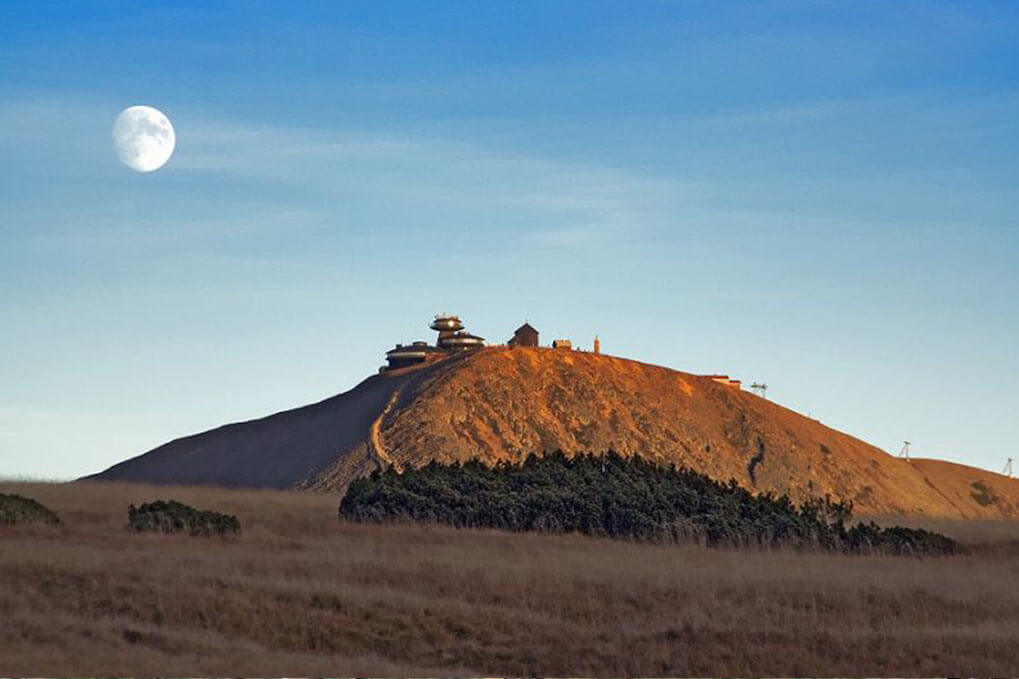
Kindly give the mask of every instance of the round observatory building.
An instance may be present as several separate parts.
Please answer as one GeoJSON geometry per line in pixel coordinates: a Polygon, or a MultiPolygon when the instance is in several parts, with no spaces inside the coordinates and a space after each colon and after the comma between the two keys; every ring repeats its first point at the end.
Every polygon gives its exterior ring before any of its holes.
{"type": "Polygon", "coordinates": [[[485,344],[484,338],[464,332],[464,325],[457,315],[446,314],[437,314],[429,328],[439,332],[437,343],[437,347],[450,351],[456,351],[482,348],[485,344]]]}
{"type": "Polygon", "coordinates": [[[463,323],[457,316],[449,314],[437,314],[429,327],[439,333],[436,346],[432,346],[423,341],[416,341],[409,345],[398,344],[386,353],[387,365],[382,367],[380,371],[394,370],[439,359],[455,352],[477,349],[485,346],[484,338],[465,332],[463,323]]]}

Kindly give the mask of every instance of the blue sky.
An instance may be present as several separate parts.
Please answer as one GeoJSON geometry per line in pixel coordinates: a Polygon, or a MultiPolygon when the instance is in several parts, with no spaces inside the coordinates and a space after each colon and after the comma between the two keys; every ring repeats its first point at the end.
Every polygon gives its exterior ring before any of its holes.
{"type": "Polygon", "coordinates": [[[723,372],[768,383],[774,400],[893,452],[909,437],[918,456],[942,457],[998,471],[1016,451],[1019,224],[1019,6],[1014,3],[755,2],[751,3],[310,3],[6,3],[0,12],[0,476],[67,478],[94,471],[178,436],[306,403],[346,390],[376,370],[393,342],[433,338],[425,325],[438,310],[457,311],[476,333],[501,342],[526,318],[547,337],[569,337],[586,347],[598,332],[606,352],[694,372],[723,372]],[[156,106],[174,121],[178,149],[164,169],[143,176],[118,164],[109,133],[117,112],[135,103],[156,106]]]}

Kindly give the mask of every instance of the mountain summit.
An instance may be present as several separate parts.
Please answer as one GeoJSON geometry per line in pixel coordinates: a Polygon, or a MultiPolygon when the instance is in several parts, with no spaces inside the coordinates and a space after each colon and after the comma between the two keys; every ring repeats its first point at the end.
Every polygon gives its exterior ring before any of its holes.
{"type": "Polygon", "coordinates": [[[148,482],[336,490],[375,469],[479,458],[489,464],[520,461],[530,453],[561,449],[566,453],[615,451],[690,468],[722,480],[732,479],[751,489],[789,494],[794,500],[826,494],[853,502],[859,514],[916,514],[951,517],[1011,517],[1019,513],[1019,481],[971,467],[933,460],[904,460],[772,402],[714,379],[597,353],[526,346],[498,346],[451,353],[370,377],[347,392],[312,405],[178,439],[114,466],[92,478],[148,482]]]}

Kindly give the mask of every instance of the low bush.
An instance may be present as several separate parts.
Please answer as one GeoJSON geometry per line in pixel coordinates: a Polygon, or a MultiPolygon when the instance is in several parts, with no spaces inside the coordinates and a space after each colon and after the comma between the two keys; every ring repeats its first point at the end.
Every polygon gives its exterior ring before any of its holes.
{"type": "Polygon", "coordinates": [[[623,458],[611,452],[605,456],[581,455],[569,458],[559,452],[542,457],[530,456],[520,465],[504,463],[490,468],[479,461],[448,465],[436,463],[399,473],[391,469],[354,481],[339,506],[340,516],[353,521],[381,522],[406,520],[436,522],[461,527],[489,527],[514,531],[573,532],[612,537],[677,542],[691,541],[713,546],[782,546],[809,547],[846,552],[878,552],[913,555],[950,554],[959,548],[954,541],[937,533],[900,527],[882,528],[872,523],[848,526],[852,505],[816,497],[797,505],[786,495],[754,494],[732,481],[724,484],[692,470],[658,466],[639,457],[623,458]]]}
{"type": "Polygon", "coordinates": [[[140,532],[187,533],[193,536],[203,536],[237,534],[241,532],[240,523],[235,516],[207,510],[199,510],[179,502],[171,500],[167,501],[160,500],[135,507],[132,503],[128,510],[128,528],[140,532]]]}
{"type": "Polygon", "coordinates": [[[60,519],[53,511],[33,499],[14,494],[0,494],[0,526],[8,526],[35,523],[43,523],[51,525],[60,524],[60,519]]]}

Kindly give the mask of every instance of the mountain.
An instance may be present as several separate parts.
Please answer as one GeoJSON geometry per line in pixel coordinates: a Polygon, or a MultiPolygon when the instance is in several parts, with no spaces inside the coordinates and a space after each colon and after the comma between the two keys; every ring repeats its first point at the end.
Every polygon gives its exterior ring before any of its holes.
{"type": "Polygon", "coordinates": [[[853,502],[859,514],[918,514],[943,517],[1019,517],[1019,481],[994,473],[937,460],[906,461],[767,400],[709,378],[611,356],[569,350],[525,347],[491,347],[369,377],[350,391],[312,405],[178,439],[109,469],[91,478],[145,482],[339,490],[356,477],[383,466],[425,465],[429,460],[452,461],[477,457],[488,463],[522,460],[528,453],[554,450],[603,452],[611,448],[624,455],[641,455],[658,462],[690,467],[719,479],[735,479],[747,488],[788,494],[795,499],[826,494],[853,502]]]}

